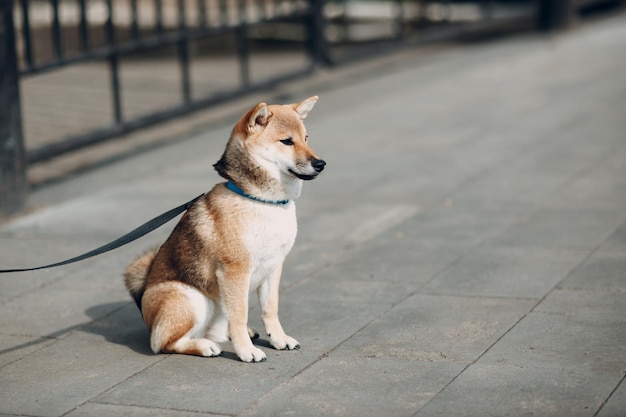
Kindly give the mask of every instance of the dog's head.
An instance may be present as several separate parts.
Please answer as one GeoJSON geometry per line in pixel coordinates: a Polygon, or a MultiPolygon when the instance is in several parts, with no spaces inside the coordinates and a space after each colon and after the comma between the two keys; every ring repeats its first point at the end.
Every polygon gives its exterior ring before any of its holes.
{"type": "Polygon", "coordinates": [[[239,169],[246,168],[251,171],[260,168],[266,173],[275,178],[282,176],[292,177],[304,180],[311,180],[324,170],[326,164],[311,148],[307,142],[307,134],[303,121],[319,99],[316,95],[300,102],[286,105],[269,105],[261,103],[251,109],[238,121],[233,130],[226,152],[220,161],[214,165],[219,174],[228,179],[232,179],[228,172],[229,165],[237,164],[239,169]],[[244,160],[249,158],[255,167],[248,166],[244,167],[244,160]]]}

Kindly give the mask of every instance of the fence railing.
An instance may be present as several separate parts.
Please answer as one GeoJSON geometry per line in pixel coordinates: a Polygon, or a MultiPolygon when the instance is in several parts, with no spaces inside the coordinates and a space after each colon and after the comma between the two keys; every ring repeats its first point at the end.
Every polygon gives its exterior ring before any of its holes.
{"type": "Polygon", "coordinates": [[[320,3],[297,1],[280,2],[257,0],[223,0],[207,2],[198,1],[193,8],[184,0],[153,0],[149,2],[102,0],[64,2],[51,0],[52,19],[49,29],[51,48],[46,48],[39,58],[33,52],[34,41],[32,23],[32,7],[45,5],[36,2],[21,0],[16,25],[19,43],[22,47],[18,52],[20,77],[27,77],[86,62],[106,61],[109,69],[112,110],[112,122],[107,126],[28,150],[26,156],[28,163],[37,163],[179,115],[247,93],[312,71],[319,47],[315,40],[316,29],[315,6],[320,3]],[[122,86],[120,82],[120,63],[124,58],[159,50],[173,48],[180,69],[179,80],[180,101],[174,105],[137,117],[127,117],[122,101],[122,86]],[[273,76],[262,81],[252,82],[250,78],[250,42],[254,32],[269,24],[278,24],[289,21],[302,25],[306,41],[303,48],[310,58],[296,69],[275,72],[273,76]],[[201,97],[192,96],[190,45],[209,39],[218,37],[232,44],[238,63],[239,83],[227,90],[215,91],[201,97]],[[60,22],[61,11],[65,11],[66,21],[74,21],[78,34],[71,38],[60,22]],[[100,23],[99,31],[93,21],[100,23]]]}
{"type": "MultiPolygon", "coordinates": [[[[151,125],[313,72],[318,65],[332,65],[361,55],[376,53],[391,46],[448,37],[479,30],[522,23],[549,28],[562,25],[576,0],[251,0],[0,0],[0,218],[21,208],[27,193],[26,170],[28,166],[151,125]],[[24,146],[23,111],[20,101],[20,81],[91,63],[98,63],[106,67],[110,106],[107,118],[94,128],[35,145],[24,146]],[[165,53],[173,55],[178,69],[177,100],[138,112],[125,97],[126,85],[121,81],[124,63],[165,53]],[[211,85],[196,89],[198,77],[193,75],[193,64],[197,57],[208,56],[208,65],[217,66],[215,56],[220,54],[230,56],[237,64],[221,71],[236,72],[237,82],[221,83],[218,76],[211,85]],[[251,47],[290,51],[300,56],[285,66],[269,59],[261,76],[251,76],[251,47]]],[[[60,103],[40,103],[51,108],[60,103]]],[[[156,71],[148,65],[142,71],[156,71]]]]}

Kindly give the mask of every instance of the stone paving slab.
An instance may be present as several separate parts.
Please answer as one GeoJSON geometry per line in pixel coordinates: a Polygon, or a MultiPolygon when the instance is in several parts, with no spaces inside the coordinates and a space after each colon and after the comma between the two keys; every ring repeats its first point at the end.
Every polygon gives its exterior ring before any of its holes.
{"type": "Polygon", "coordinates": [[[476,360],[494,343],[513,326],[536,304],[536,300],[518,300],[494,298],[431,296],[416,294],[400,302],[380,318],[363,329],[337,350],[350,352],[353,358],[396,358],[411,361],[470,363],[476,360]]]}
{"type": "MultiPolygon", "coordinates": [[[[561,309],[561,313],[553,313],[535,312],[526,317],[483,357],[484,361],[490,364],[502,362],[520,367],[529,366],[551,369],[608,370],[621,375],[625,360],[623,347],[616,342],[625,339],[624,320],[602,318],[597,312],[594,317],[582,317],[572,314],[572,310],[561,309]]],[[[595,293],[586,300],[590,302],[597,302],[595,293]]],[[[600,297],[600,302],[605,301],[600,297]]],[[[614,299],[620,298],[614,295],[614,299]]]]}
{"type": "Polygon", "coordinates": [[[315,364],[304,373],[297,375],[282,389],[265,396],[257,404],[240,414],[244,416],[314,416],[318,415],[335,416],[350,415],[367,416],[410,416],[445,386],[446,382],[457,375],[462,370],[463,365],[450,363],[409,361],[392,358],[358,358],[333,355],[315,364]]]}
{"type": "Polygon", "coordinates": [[[408,289],[412,287],[417,290],[436,275],[465,255],[472,249],[461,243],[437,242],[416,239],[406,231],[407,225],[413,220],[409,220],[372,240],[359,246],[359,249],[336,263],[329,274],[338,279],[345,279],[349,277],[362,283],[369,281],[382,281],[388,284],[398,284],[408,289]],[[404,261],[409,258],[415,261],[408,264],[404,261]]]}
{"type": "Polygon", "coordinates": [[[610,209],[614,207],[626,207],[626,178],[621,174],[625,171],[626,157],[626,152],[619,150],[616,152],[611,152],[601,163],[596,165],[587,173],[574,180],[574,181],[554,196],[554,199],[548,204],[552,207],[572,207],[587,208],[610,209]]]}
{"type": "Polygon", "coordinates": [[[560,283],[559,288],[574,289],[590,289],[616,291],[626,291],[626,253],[609,249],[603,249],[606,245],[592,254],[575,270],[564,280],[560,283]]]}
{"type": "Polygon", "coordinates": [[[605,248],[609,250],[618,250],[622,252],[626,252],[626,223],[625,223],[619,227],[607,241],[603,243],[602,248],[605,248]]]}
{"type": "Polygon", "coordinates": [[[401,232],[413,239],[428,241],[434,241],[452,244],[463,244],[470,247],[480,244],[493,237],[499,236],[500,233],[513,225],[526,214],[521,208],[497,203],[482,201],[477,203],[459,201],[453,198],[447,197],[442,200],[441,204],[431,210],[424,210],[423,214],[415,217],[398,227],[396,231],[401,232]]]}
{"type": "Polygon", "coordinates": [[[626,409],[626,385],[623,378],[622,381],[618,388],[613,392],[605,406],[602,408],[598,414],[598,417],[619,417],[623,415],[623,410],[626,409]]]}
{"type": "Polygon", "coordinates": [[[212,413],[199,413],[187,411],[149,407],[129,406],[125,406],[90,402],[75,409],[66,416],[71,417],[90,417],[94,416],[103,417],[228,417],[225,415],[220,415],[212,413]]]}
{"type": "Polygon", "coordinates": [[[45,347],[55,342],[55,339],[49,338],[40,338],[35,336],[3,334],[3,336],[0,342],[0,356],[1,354],[0,366],[4,367],[6,365],[19,360],[27,355],[45,347]]]}
{"type": "Polygon", "coordinates": [[[538,210],[489,241],[490,245],[521,247],[542,247],[548,249],[581,250],[592,250],[609,238],[614,232],[626,219],[626,215],[623,209],[588,209],[575,207],[566,209],[546,207],[538,210]]]}
{"type": "Polygon", "coordinates": [[[75,333],[29,356],[27,360],[21,359],[2,368],[2,411],[7,414],[53,416],[62,415],[89,400],[118,383],[120,379],[128,378],[152,363],[161,359],[157,356],[147,355],[127,355],[128,347],[109,343],[103,348],[103,338],[96,334],[75,333]]]}
{"type": "Polygon", "coordinates": [[[517,298],[529,298],[540,299],[566,277],[572,269],[577,266],[581,258],[587,253],[522,248],[480,247],[465,257],[428,283],[424,290],[436,294],[463,295],[517,298]]]}
{"type": "Polygon", "coordinates": [[[446,415],[473,417],[478,415],[491,417],[508,416],[555,416],[590,417],[594,415],[597,407],[604,399],[604,393],[619,381],[619,373],[615,372],[609,374],[584,372],[573,369],[540,369],[529,367],[518,367],[498,365],[475,365],[466,370],[429,403],[415,414],[416,417],[430,417],[446,415]]]}

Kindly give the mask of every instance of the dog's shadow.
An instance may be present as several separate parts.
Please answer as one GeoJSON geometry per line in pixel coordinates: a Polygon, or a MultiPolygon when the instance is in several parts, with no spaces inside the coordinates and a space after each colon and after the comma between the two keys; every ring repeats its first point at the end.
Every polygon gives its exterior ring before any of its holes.
{"type": "Polygon", "coordinates": [[[125,346],[140,354],[152,355],[149,345],[149,333],[138,310],[132,302],[116,302],[89,307],[85,312],[91,321],[63,328],[27,342],[0,350],[0,355],[26,349],[32,348],[55,339],[61,339],[74,332],[82,332],[102,336],[109,342],[125,346]]]}
{"type": "MultiPolygon", "coordinates": [[[[84,313],[93,320],[87,323],[83,323],[61,329],[45,336],[28,342],[0,350],[0,355],[40,345],[52,339],[59,339],[73,332],[82,332],[100,336],[110,343],[124,346],[141,355],[154,355],[150,348],[150,335],[139,311],[133,301],[102,304],[88,308],[84,313]]],[[[240,361],[229,344],[224,344],[226,350],[221,353],[220,357],[236,361],[240,361]]],[[[254,344],[266,348],[272,348],[268,341],[261,339],[255,339],[254,344]]]]}
{"type": "Polygon", "coordinates": [[[141,314],[133,302],[130,301],[126,302],[117,302],[98,305],[88,308],[85,312],[93,321],[80,327],[80,331],[101,336],[107,341],[114,344],[125,346],[137,353],[144,355],[153,355],[149,343],[149,332],[142,318],[141,314]]]}

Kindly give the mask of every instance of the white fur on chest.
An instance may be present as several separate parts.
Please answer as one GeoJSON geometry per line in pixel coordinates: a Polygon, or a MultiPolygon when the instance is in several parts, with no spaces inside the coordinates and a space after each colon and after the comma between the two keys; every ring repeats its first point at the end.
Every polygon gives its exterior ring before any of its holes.
{"type": "Polygon", "coordinates": [[[256,289],[261,282],[271,276],[281,266],[294,243],[297,232],[297,224],[295,206],[294,202],[284,205],[274,205],[254,202],[254,214],[246,224],[244,236],[244,241],[249,251],[252,272],[250,285],[250,289],[256,289]]]}

